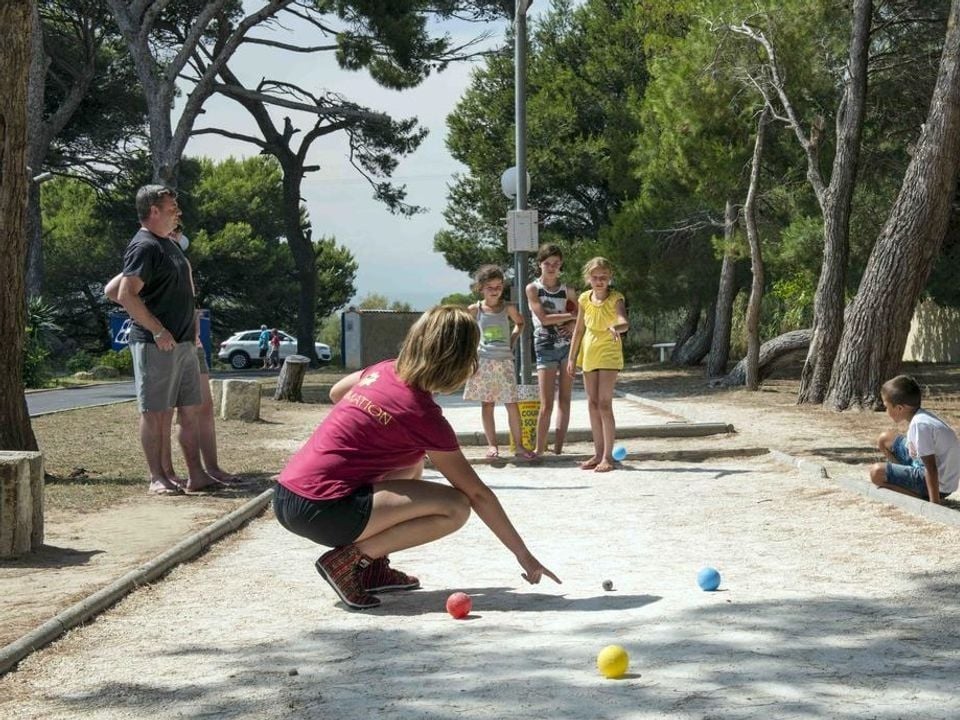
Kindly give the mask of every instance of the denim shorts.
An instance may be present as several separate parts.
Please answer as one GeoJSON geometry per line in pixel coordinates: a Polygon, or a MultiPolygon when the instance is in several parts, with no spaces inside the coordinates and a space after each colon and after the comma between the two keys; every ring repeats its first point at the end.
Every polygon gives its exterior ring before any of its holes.
{"type": "Polygon", "coordinates": [[[372,485],[363,486],[349,496],[330,500],[314,500],[305,498],[278,484],[274,491],[273,506],[278,521],[287,530],[326,547],[339,547],[351,544],[361,535],[369,520],[372,509],[372,485]]]}
{"type": "Polygon", "coordinates": [[[554,345],[542,346],[535,346],[536,366],[538,370],[553,369],[560,369],[566,362],[569,354],[570,344],[565,344],[558,347],[554,345]]]}
{"type": "MultiPolygon", "coordinates": [[[[929,497],[925,476],[925,467],[921,460],[910,457],[906,437],[898,434],[890,449],[896,459],[895,463],[887,462],[885,472],[887,483],[906,489],[928,501],[929,497]]],[[[940,493],[940,498],[947,497],[945,493],[940,493]]]]}

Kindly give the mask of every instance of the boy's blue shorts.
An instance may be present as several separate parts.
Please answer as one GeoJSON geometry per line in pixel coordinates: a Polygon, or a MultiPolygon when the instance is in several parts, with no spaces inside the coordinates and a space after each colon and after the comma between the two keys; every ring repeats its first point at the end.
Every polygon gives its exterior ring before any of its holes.
{"type": "MultiPolygon", "coordinates": [[[[929,500],[925,475],[925,469],[922,460],[910,458],[906,437],[898,434],[890,449],[897,461],[896,463],[887,462],[885,470],[886,480],[889,484],[904,488],[926,500],[929,500]]],[[[940,493],[940,498],[946,497],[945,493],[940,493]]]]}

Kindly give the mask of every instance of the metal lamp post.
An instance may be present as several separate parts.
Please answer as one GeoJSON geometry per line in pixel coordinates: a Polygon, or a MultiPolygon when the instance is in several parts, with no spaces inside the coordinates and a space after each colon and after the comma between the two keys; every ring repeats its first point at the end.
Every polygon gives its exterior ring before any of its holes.
{"type": "Polygon", "coordinates": [[[537,226],[536,211],[527,210],[528,179],[526,156],[526,89],[527,41],[526,12],[532,0],[517,0],[514,19],[515,39],[515,114],[516,182],[515,187],[516,209],[508,214],[508,250],[514,252],[514,266],[519,298],[519,310],[524,320],[523,332],[520,338],[520,383],[528,386],[532,381],[532,363],[530,342],[531,332],[531,315],[525,292],[525,288],[528,281],[528,253],[536,250],[537,238],[537,226]]]}

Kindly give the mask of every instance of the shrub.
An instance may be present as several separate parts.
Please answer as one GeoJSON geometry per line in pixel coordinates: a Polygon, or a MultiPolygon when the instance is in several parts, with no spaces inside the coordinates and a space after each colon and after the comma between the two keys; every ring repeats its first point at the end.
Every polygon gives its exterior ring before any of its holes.
{"type": "Polygon", "coordinates": [[[24,386],[28,388],[37,388],[44,387],[50,376],[47,360],[49,355],[48,351],[35,336],[28,334],[25,339],[24,350],[23,377],[24,386]]]}
{"type": "Polygon", "coordinates": [[[99,357],[98,364],[100,365],[115,368],[120,374],[127,375],[131,375],[133,366],[132,355],[128,348],[120,351],[108,351],[99,357]]]}
{"type": "Polygon", "coordinates": [[[106,365],[98,365],[89,370],[95,379],[111,379],[119,376],[120,372],[117,368],[106,365]]]}
{"type": "Polygon", "coordinates": [[[94,365],[94,359],[90,354],[83,350],[79,350],[66,361],[66,369],[71,373],[88,370],[94,365]]]}

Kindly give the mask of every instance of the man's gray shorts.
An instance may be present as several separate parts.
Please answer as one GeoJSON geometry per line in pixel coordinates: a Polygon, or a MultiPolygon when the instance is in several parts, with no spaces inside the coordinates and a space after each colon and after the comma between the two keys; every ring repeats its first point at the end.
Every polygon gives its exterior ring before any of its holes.
{"type": "Polygon", "coordinates": [[[199,366],[194,342],[179,342],[172,351],[161,351],[154,343],[137,343],[129,344],[132,355],[135,383],[140,413],[161,411],[181,406],[199,405],[202,401],[199,366]]]}

